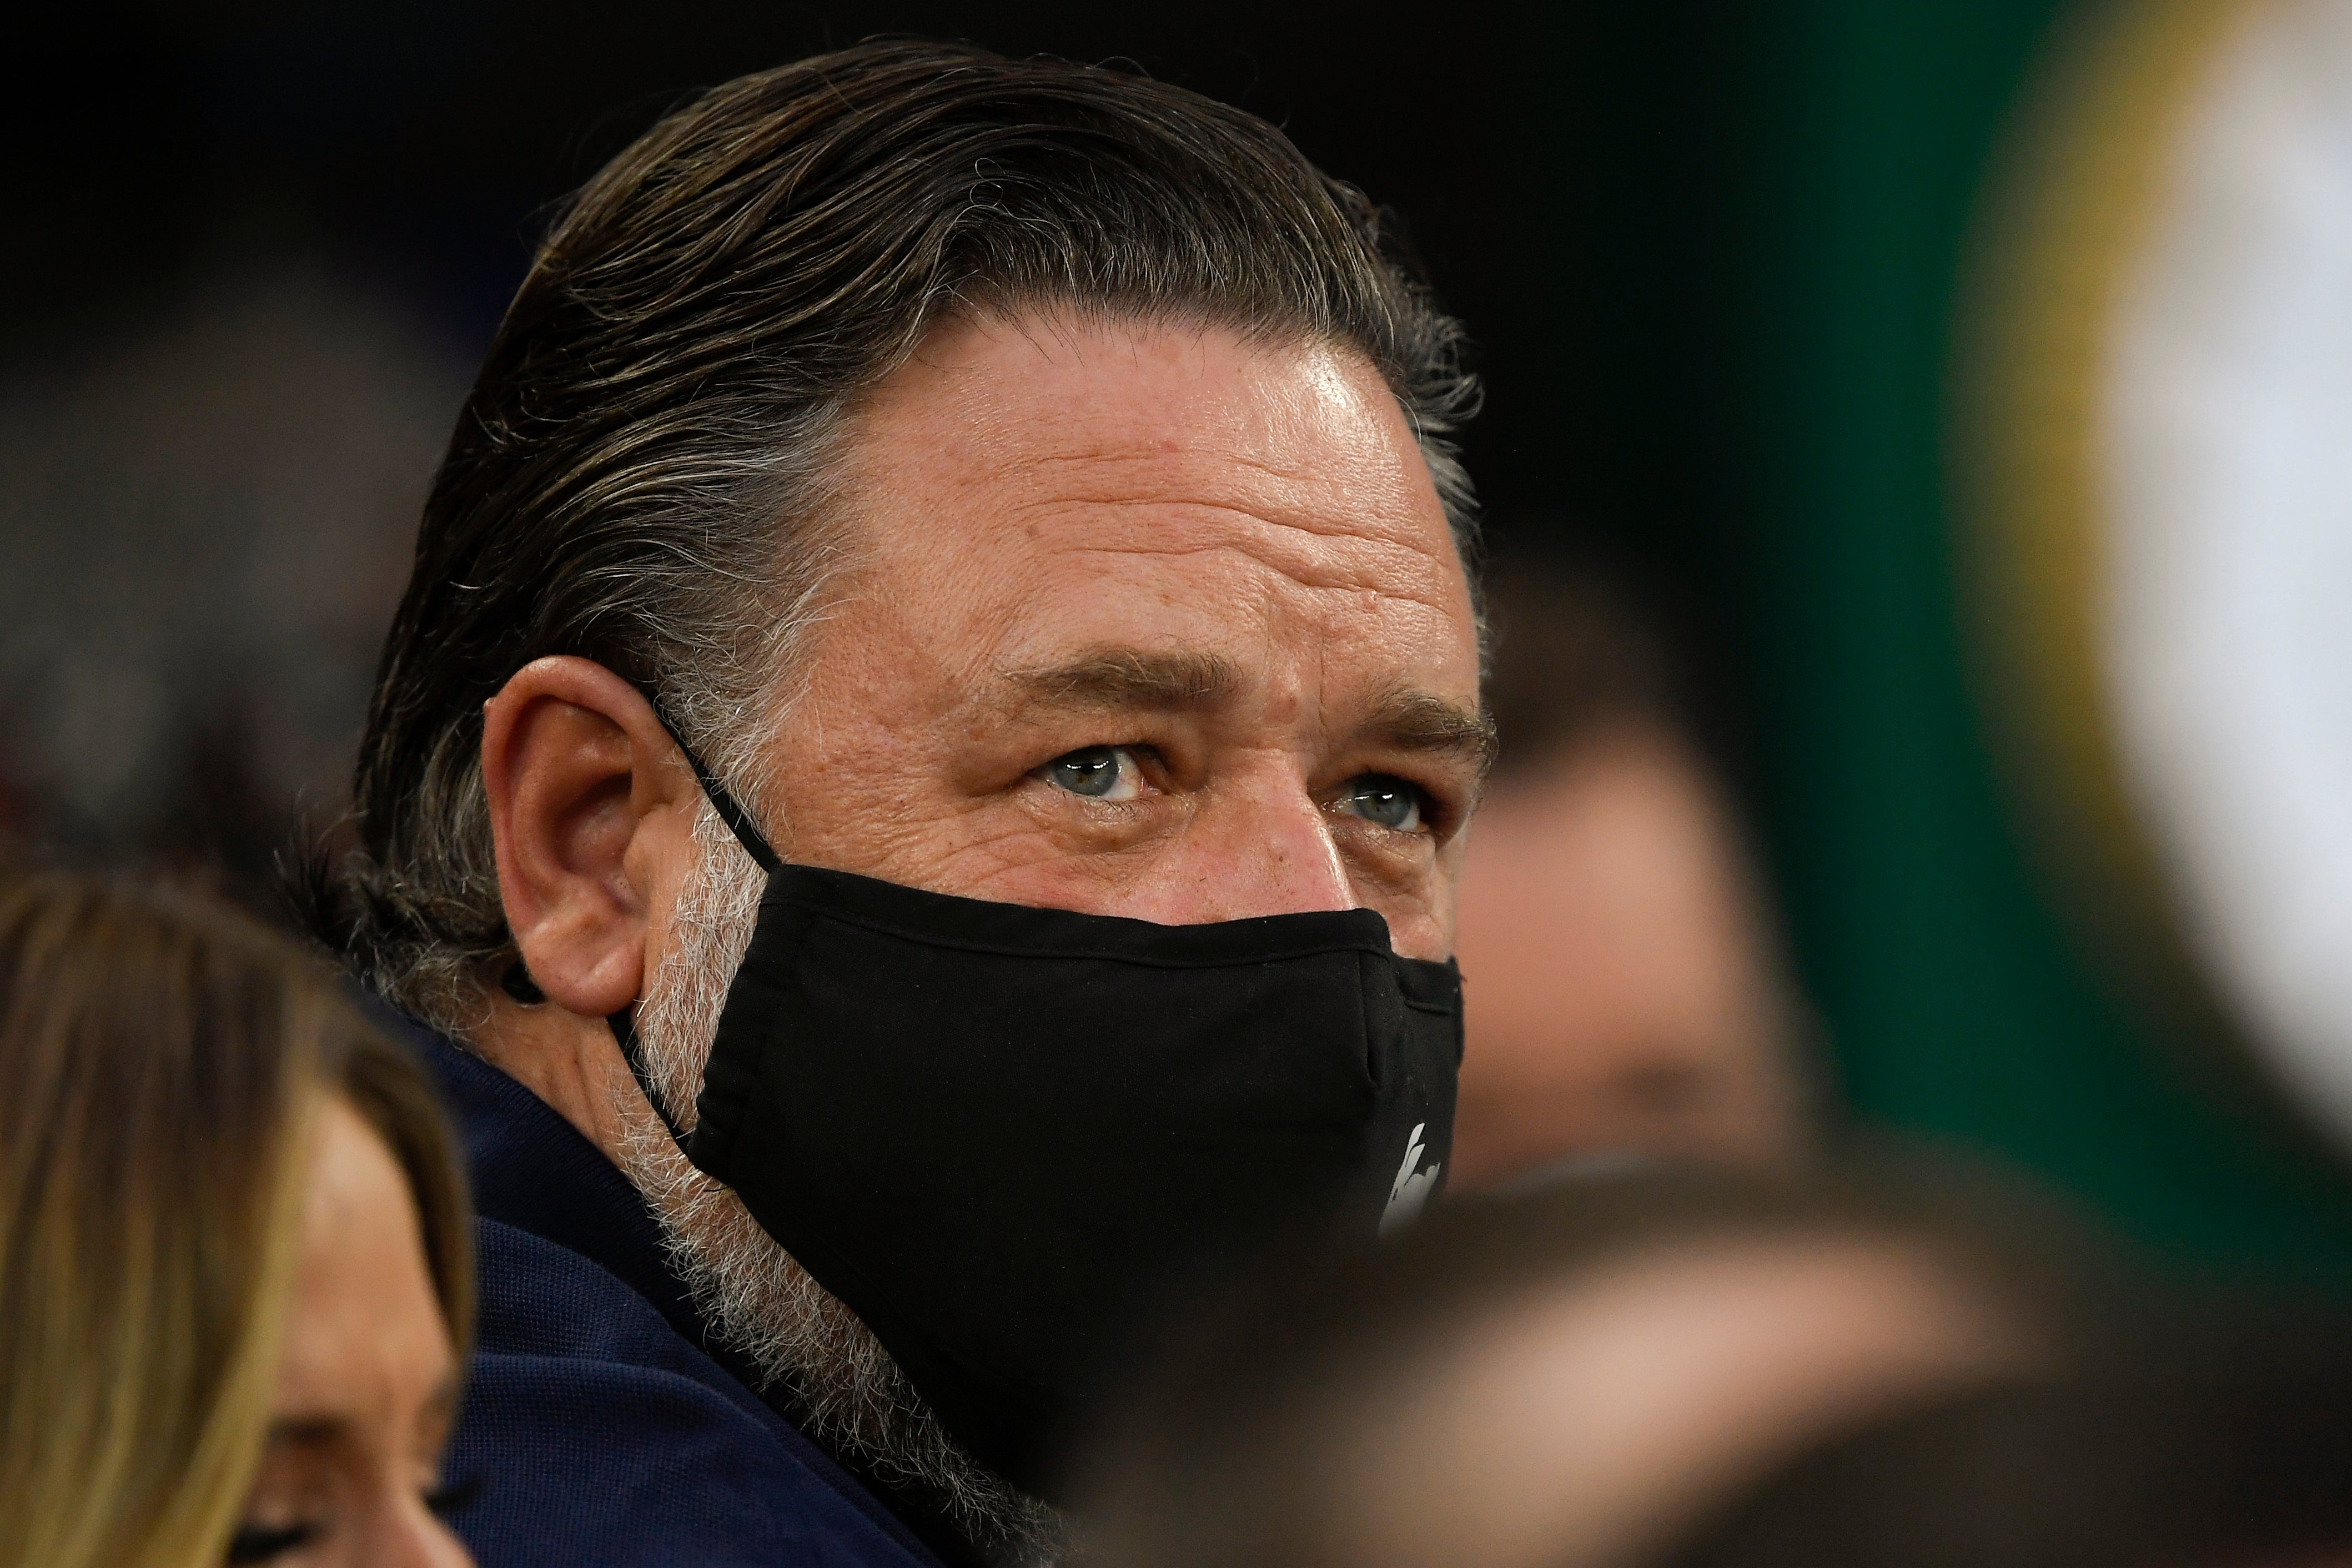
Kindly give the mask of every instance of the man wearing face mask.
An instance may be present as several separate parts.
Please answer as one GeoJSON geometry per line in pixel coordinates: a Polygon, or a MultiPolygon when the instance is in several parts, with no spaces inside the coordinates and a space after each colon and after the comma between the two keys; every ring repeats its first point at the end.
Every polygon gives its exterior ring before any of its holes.
{"type": "Polygon", "coordinates": [[[1260,121],[1170,87],[1108,70],[894,42],[866,46],[726,85],[656,128],[598,176],[554,226],[491,349],[425,509],[414,574],[383,659],[356,780],[357,850],[321,886],[321,916],[373,989],[417,1021],[467,1126],[482,1226],[482,1347],[450,1465],[488,1483],[457,1524],[484,1563],[1036,1562],[1056,1552],[1056,1451],[1129,1326],[1181,1281],[1297,1230],[1370,1237],[1406,1220],[1444,1179],[1461,1037],[1451,922],[1461,836],[1493,744],[1480,701],[1468,486],[1444,438],[1473,404],[1457,331],[1383,247],[1375,212],[1260,121]]]}

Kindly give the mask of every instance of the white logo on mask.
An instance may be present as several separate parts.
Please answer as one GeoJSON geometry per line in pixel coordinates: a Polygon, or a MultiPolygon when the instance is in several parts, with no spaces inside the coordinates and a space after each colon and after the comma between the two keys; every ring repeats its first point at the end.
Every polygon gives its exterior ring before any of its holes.
{"type": "Polygon", "coordinates": [[[1408,1138],[1408,1147],[1392,1184],[1391,1192],[1378,1227],[1379,1235],[1384,1237],[1409,1225],[1417,1217],[1432,1192],[1443,1164],[1432,1164],[1427,1171],[1416,1173],[1415,1168],[1424,1151],[1422,1137],[1426,1122],[1415,1125],[1408,1138]]]}

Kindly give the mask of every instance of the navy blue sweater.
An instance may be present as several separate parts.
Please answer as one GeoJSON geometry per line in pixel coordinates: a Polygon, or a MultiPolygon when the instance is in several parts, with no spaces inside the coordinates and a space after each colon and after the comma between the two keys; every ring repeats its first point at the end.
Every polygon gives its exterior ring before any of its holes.
{"type": "Polygon", "coordinates": [[[761,1564],[764,1568],[939,1568],[939,1562],[871,1492],[761,1400],[726,1363],[688,1294],[667,1266],[656,1221],[635,1188],[562,1117],[503,1072],[410,1023],[406,1030],[438,1075],[467,1149],[476,1205],[480,1307],[477,1351],[446,1468],[454,1483],[482,1483],[452,1521],[483,1568],[582,1568],[593,1564],[761,1564]]]}

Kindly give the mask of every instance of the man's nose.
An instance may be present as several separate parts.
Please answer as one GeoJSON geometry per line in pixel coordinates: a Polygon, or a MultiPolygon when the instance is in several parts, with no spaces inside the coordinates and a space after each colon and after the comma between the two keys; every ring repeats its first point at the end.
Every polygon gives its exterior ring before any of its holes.
{"type": "Polygon", "coordinates": [[[1337,910],[1357,908],[1358,901],[1332,834],[1328,816],[1298,784],[1269,784],[1230,795],[1198,820],[1188,850],[1187,886],[1174,919],[1182,923],[1201,923],[1277,914],[1337,910]]]}

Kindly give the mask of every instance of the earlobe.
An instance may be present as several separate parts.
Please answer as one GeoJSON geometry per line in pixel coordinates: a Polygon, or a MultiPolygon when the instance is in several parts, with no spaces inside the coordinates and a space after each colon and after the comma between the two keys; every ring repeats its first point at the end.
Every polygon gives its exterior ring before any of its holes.
{"type": "Polygon", "coordinates": [[[637,998],[645,968],[650,912],[665,889],[675,888],[691,851],[689,802],[683,801],[676,750],[644,696],[607,668],[584,658],[559,657],[538,660],[520,670],[485,707],[482,766],[505,914],[533,980],[551,1001],[581,1016],[610,1016],[637,998]]]}

